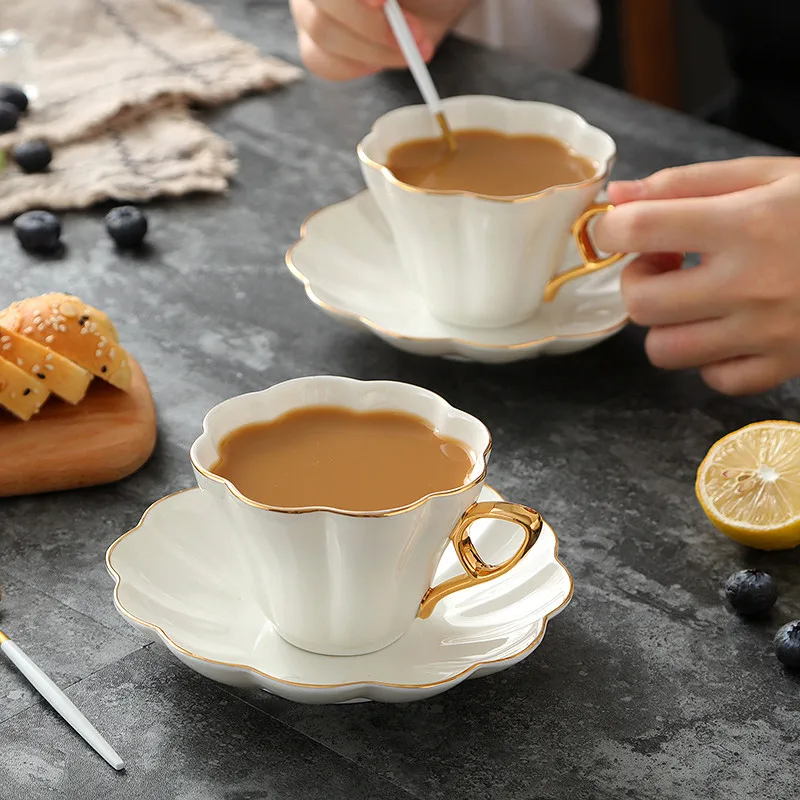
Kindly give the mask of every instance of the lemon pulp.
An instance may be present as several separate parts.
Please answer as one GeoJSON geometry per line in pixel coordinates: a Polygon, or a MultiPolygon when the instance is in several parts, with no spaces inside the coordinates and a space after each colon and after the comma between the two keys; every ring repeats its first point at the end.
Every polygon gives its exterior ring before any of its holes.
{"type": "Polygon", "coordinates": [[[784,421],[765,421],[746,426],[724,437],[713,445],[698,469],[696,487],[698,500],[712,523],[729,537],[746,545],[761,549],[785,549],[800,545],[800,423],[784,421]]]}

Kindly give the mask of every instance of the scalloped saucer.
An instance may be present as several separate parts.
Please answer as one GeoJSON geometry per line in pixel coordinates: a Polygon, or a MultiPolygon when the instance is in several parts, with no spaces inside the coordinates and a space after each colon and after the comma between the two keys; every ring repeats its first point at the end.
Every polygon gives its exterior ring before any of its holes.
{"type": "MultiPolygon", "coordinates": [[[[401,350],[417,354],[486,363],[506,363],[548,355],[564,355],[592,347],[620,331],[629,322],[620,291],[620,273],[628,258],[609,268],[565,284],[552,303],[546,304],[532,320],[502,329],[467,329],[446,324],[433,317],[402,273],[391,233],[368,190],[312,214],[302,226],[300,239],[287,251],[286,266],[303,285],[310,300],[331,316],[370,331],[401,350]]],[[[577,249],[571,242],[564,260],[564,270],[581,262],[577,249]]]]}
{"type": "MultiPolygon", "coordinates": [[[[442,600],[429,620],[416,620],[401,639],[381,651],[362,656],[338,657],[315,655],[284,643],[247,594],[239,565],[231,552],[224,524],[210,496],[195,488],[164,497],[147,510],[138,525],[111,545],[106,556],[107,569],[115,581],[114,602],[119,612],[132,625],[155,633],[173,654],[190,668],[213,680],[234,686],[259,688],[294,701],[317,704],[363,701],[405,702],[427,698],[450,689],[466,679],[503,670],[525,659],[541,642],[549,619],[559,613],[572,598],[573,580],[557,556],[558,539],[546,523],[537,543],[512,572],[485,584],[463,590],[442,600]]],[[[478,521],[470,534],[485,557],[496,564],[515,552],[520,534],[516,526],[496,521],[478,521]]],[[[451,545],[442,559],[435,579],[437,583],[462,571],[451,545]]],[[[484,486],[480,500],[502,499],[494,490],[484,486]]]]}

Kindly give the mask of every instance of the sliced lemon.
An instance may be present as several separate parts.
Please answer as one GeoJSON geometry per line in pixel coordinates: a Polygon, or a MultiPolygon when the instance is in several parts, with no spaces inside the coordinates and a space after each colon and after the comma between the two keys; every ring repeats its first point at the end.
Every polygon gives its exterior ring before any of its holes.
{"type": "Polygon", "coordinates": [[[699,501],[710,521],[721,531],[734,540],[748,546],[764,550],[788,549],[800,545],[800,423],[785,421],[763,421],[746,426],[722,438],[712,446],[698,469],[695,490],[699,501]]]}

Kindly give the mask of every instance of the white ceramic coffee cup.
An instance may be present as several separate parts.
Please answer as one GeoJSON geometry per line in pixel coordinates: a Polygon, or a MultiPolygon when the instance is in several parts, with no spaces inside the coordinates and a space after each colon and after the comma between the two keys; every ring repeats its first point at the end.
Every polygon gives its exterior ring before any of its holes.
{"type": "Polygon", "coordinates": [[[594,176],[580,183],[552,187],[534,194],[510,198],[497,198],[467,192],[423,189],[399,181],[385,165],[390,151],[403,142],[442,135],[426,106],[401,107],[380,117],[357,149],[364,179],[393,234],[402,265],[408,276],[417,286],[430,312],[443,321],[457,326],[489,328],[516,324],[533,316],[542,302],[550,302],[564,283],[617,262],[624,254],[599,255],[590,242],[587,226],[591,218],[611,207],[593,202],[610,174],[616,154],[613,138],[564,107],[538,102],[517,101],[492,96],[460,96],[443,101],[447,119],[453,129],[489,129],[506,134],[535,134],[555,137],[598,165],[594,176]],[[571,236],[575,238],[584,263],[559,274],[571,236]]]}
{"type": "Polygon", "coordinates": [[[294,379],[262,391],[231,398],[212,409],[204,419],[202,435],[192,444],[190,456],[199,487],[215,498],[227,517],[231,545],[241,553],[243,577],[251,581],[263,612],[284,640],[307,651],[331,655],[354,655],[377,651],[399,639],[417,617],[426,618],[444,595],[508,573],[537,541],[542,522],[537,512],[524,506],[503,502],[475,503],[484,482],[491,445],[490,433],[479,420],[454,408],[436,394],[415,386],[393,382],[363,382],[346,378],[325,376],[294,379]],[[440,434],[462,441],[473,453],[473,463],[464,485],[421,498],[402,508],[355,512],[320,507],[280,508],[261,504],[244,497],[230,482],[212,473],[221,439],[234,430],[248,424],[271,420],[291,410],[314,405],[332,405],[360,411],[387,409],[408,412],[427,420],[440,434]],[[514,556],[496,567],[485,564],[469,540],[469,527],[475,520],[489,517],[514,522],[524,530],[524,541],[514,556]],[[453,543],[466,574],[432,588],[431,581],[449,540],[453,543]]]}

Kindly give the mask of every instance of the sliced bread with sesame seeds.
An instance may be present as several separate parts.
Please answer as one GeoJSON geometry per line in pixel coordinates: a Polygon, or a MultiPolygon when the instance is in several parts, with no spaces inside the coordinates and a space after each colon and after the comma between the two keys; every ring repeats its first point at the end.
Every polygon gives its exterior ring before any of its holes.
{"type": "Polygon", "coordinates": [[[47,399],[50,393],[48,389],[34,376],[8,361],[0,360],[0,407],[4,408],[20,419],[26,421],[36,414],[47,399]]]}
{"type": "Polygon", "coordinates": [[[15,302],[0,313],[0,326],[27,338],[68,359],[92,374],[125,391],[129,391],[131,384],[131,372],[128,354],[119,344],[117,331],[107,315],[74,296],[62,293],[52,293],[15,302]]]}
{"type": "Polygon", "coordinates": [[[0,358],[10,362],[38,379],[53,394],[74,405],[82,400],[92,380],[92,375],[72,361],[29,338],[4,327],[0,323],[0,358]]]}

